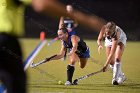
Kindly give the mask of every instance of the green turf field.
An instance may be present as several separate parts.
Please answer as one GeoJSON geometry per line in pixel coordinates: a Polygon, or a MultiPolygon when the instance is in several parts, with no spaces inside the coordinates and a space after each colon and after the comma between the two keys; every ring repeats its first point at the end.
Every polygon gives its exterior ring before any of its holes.
{"type": "MultiPolygon", "coordinates": [[[[60,85],[57,82],[60,80],[64,82],[66,81],[66,71],[67,61],[69,60],[64,61],[60,60],[54,61],[41,65],[35,69],[33,68],[29,68],[27,69],[28,81],[27,87],[28,89],[28,93],[140,93],[140,48],[140,42],[127,42],[127,45],[122,59],[123,63],[122,68],[126,75],[127,79],[124,84],[117,86],[115,86],[111,84],[112,74],[111,70],[107,71],[108,72],[102,73],[96,74],[96,75],[85,79],[81,81],[79,81],[79,85],[68,86],[60,85]]],[[[96,41],[86,40],[88,46],[89,46],[91,53],[91,57],[88,62],[86,67],[83,69],[80,68],[78,62],[76,64],[76,68],[74,76],[74,79],[81,76],[85,75],[98,70],[100,69],[105,61],[105,51],[103,50],[100,55],[98,54],[96,41]]],[[[42,49],[34,60],[36,62],[59,52],[60,48],[60,41],[57,41],[50,46],[46,46],[42,49]]],[[[22,45],[25,57],[26,58],[36,46],[39,42],[39,40],[37,39],[21,39],[22,43],[22,45]]]]}

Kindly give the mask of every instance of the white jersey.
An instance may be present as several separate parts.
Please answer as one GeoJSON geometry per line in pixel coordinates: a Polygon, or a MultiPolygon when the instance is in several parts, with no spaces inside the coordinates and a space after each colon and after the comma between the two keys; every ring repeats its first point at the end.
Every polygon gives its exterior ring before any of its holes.
{"type": "MultiPolygon", "coordinates": [[[[118,43],[121,42],[125,45],[126,45],[126,41],[127,39],[126,35],[122,29],[119,27],[117,25],[115,31],[118,32],[119,30],[120,34],[119,39],[118,38],[118,43]]],[[[112,45],[112,40],[107,38],[106,36],[105,38],[105,46],[107,47],[111,47],[112,45]]]]}

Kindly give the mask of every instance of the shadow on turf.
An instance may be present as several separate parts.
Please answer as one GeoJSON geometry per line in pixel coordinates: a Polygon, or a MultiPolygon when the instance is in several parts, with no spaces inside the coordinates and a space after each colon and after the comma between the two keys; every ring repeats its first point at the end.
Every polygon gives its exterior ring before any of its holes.
{"type": "Polygon", "coordinates": [[[90,87],[88,86],[101,87],[116,87],[120,88],[118,87],[125,88],[129,88],[136,89],[140,89],[140,84],[138,83],[125,83],[121,85],[117,85],[107,84],[82,84],[78,86],[85,86],[90,87]]]}
{"type": "Polygon", "coordinates": [[[140,84],[134,84],[130,83],[132,84],[126,83],[128,84],[125,84],[117,86],[109,84],[81,84],[74,86],[76,85],[71,86],[67,86],[55,84],[30,84],[27,86],[34,88],[47,88],[45,89],[49,88],[53,88],[54,90],[57,89],[61,89],[65,90],[69,89],[72,90],[70,89],[75,90],[82,90],[86,91],[87,90],[88,91],[89,90],[93,91],[91,90],[96,91],[94,90],[103,91],[109,91],[107,90],[112,91],[116,91],[120,92],[120,87],[121,89],[121,91],[126,92],[128,92],[128,90],[126,89],[131,88],[136,89],[140,89],[140,84]],[[112,88],[110,89],[106,88],[108,87],[112,88]],[[123,91],[122,89],[123,87],[123,91]],[[117,87],[119,88],[116,88],[117,87]]]}
{"type": "MultiPolygon", "coordinates": [[[[80,87],[76,86],[78,87],[72,86],[66,86],[62,85],[64,86],[60,85],[62,86],[59,85],[55,86],[57,85],[50,86],[46,86],[34,85],[35,86],[31,86],[29,87],[36,88],[42,88],[40,89],[45,88],[43,89],[52,88],[55,90],[55,89],[59,90],[57,89],[69,90],[67,89],[74,90],[82,90],[86,91],[87,89],[87,91],[92,90],[90,91],[94,90],[93,91],[97,90],[100,91],[98,90],[104,91],[102,90],[107,91],[109,90],[107,89],[103,89],[99,88],[101,89],[94,88],[94,85],[92,88],[88,88],[83,86],[84,87],[80,87]]],[[[112,91],[114,91],[113,89],[112,91]]],[[[115,91],[116,91],[116,90],[115,89],[115,91]]]]}

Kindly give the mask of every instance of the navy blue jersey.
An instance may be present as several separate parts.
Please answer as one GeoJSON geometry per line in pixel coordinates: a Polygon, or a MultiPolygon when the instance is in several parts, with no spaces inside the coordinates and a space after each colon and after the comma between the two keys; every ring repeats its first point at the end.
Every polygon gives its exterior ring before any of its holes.
{"type": "MultiPolygon", "coordinates": [[[[75,53],[81,58],[89,58],[90,57],[89,53],[89,49],[85,42],[84,43],[83,39],[80,38],[80,41],[78,42],[77,51],[75,53]]],[[[69,49],[69,53],[70,52],[73,46],[72,45],[71,36],[73,35],[69,34],[68,38],[68,42],[63,41],[63,43],[64,47],[69,49]]]]}
{"type": "Polygon", "coordinates": [[[76,30],[74,28],[72,31],[68,32],[69,36],[76,35],[77,35],[76,30]]]}
{"type": "Polygon", "coordinates": [[[64,17],[64,23],[67,29],[68,28],[73,28],[74,26],[74,20],[73,20],[68,17],[64,17]]]}

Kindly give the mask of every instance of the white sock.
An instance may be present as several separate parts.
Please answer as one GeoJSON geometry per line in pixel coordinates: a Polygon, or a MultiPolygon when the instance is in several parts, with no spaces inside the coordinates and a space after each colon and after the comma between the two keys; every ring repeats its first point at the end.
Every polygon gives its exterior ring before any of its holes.
{"type": "Polygon", "coordinates": [[[115,62],[113,70],[113,78],[117,80],[120,73],[120,63],[119,62],[115,62]]]}
{"type": "Polygon", "coordinates": [[[118,64],[119,76],[122,76],[123,75],[121,67],[121,63],[119,61],[118,64]]]}

